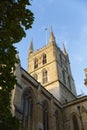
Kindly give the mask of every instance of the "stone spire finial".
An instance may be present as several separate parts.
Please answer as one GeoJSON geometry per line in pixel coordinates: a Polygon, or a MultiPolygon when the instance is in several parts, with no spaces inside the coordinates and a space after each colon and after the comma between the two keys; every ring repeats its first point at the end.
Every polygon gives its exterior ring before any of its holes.
{"type": "Polygon", "coordinates": [[[55,42],[55,38],[53,32],[52,27],[51,25],[50,36],[50,42],[55,42]]]}
{"type": "Polygon", "coordinates": [[[67,53],[64,43],[63,44],[63,51],[64,55],[67,55],[67,53]]]}
{"type": "Polygon", "coordinates": [[[31,40],[29,51],[29,53],[32,53],[33,51],[33,41],[31,40]]]}

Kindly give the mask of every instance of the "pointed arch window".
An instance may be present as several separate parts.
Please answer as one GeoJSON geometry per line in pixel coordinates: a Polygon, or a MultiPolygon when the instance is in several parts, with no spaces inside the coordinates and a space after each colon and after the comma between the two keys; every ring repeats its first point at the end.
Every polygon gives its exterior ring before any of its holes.
{"type": "Polygon", "coordinates": [[[34,69],[38,68],[38,59],[36,57],[34,60],[34,69]]]}
{"type": "Polygon", "coordinates": [[[49,130],[48,121],[48,104],[45,102],[43,102],[43,130],[49,130]]]}
{"type": "Polygon", "coordinates": [[[47,63],[47,57],[45,53],[44,52],[42,62],[43,64],[47,63]]]}
{"type": "Polygon", "coordinates": [[[25,129],[27,130],[31,128],[32,130],[31,126],[32,128],[32,121],[33,107],[33,100],[30,92],[28,91],[24,92],[24,93],[22,97],[21,105],[20,109],[22,114],[22,130],[26,130],[25,129]]]}
{"type": "Polygon", "coordinates": [[[42,72],[42,83],[44,84],[48,82],[48,73],[46,69],[45,68],[42,72]]]}
{"type": "Polygon", "coordinates": [[[78,120],[77,119],[76,115],[74,115],[72,116],[73,126],[74,130],[79,130],[78,120]]]}

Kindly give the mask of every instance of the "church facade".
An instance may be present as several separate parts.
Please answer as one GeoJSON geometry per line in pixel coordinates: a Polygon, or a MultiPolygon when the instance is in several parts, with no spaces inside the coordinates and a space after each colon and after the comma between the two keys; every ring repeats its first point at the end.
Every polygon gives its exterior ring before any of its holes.
{"type": "Polygon", "coordinates": [[[36,51],[34,51],[32,41],[31,40],[28,56],[28,72],[27,72],[22,68],[20,64],[16,66],[16,70],[17,84],[13,92],[13,96],[12,101],[13,101],[12,106],[14,112],[16,116],[20,119],[21,123],[21,130],[87,130],[87,96],[79,97],[77,96],[74,81],[71,70],[69,58],[68,54],[64,45],[63,43],[63,51],[60,49],[56,43],[55,37],[51,27],[49,43],[47,45],[40,49],[36,51]]]}

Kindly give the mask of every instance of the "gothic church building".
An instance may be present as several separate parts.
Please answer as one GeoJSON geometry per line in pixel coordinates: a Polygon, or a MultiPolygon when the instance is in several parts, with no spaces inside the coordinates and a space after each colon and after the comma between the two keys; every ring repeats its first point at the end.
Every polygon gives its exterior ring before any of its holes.
{"type": "Polygon", "coordinates": [[[12,110],[15,115],[20,119],[22,125],[21,126],[21,130],[87,130],[87,96],[79,97],[77,96],[74,81],[71,70],[70,65],[69,56],[64,45],[63,46],[63,51],[60,49],[56,43],[55,37],[51,27],[49,42],[47,45],[42,48],[37,50],[38,51],[34,51],[32,42],[31,40],[28,56],[28,72],[27,72],[22,68],[20,64],[16,65],[16,69],[17,85],[16,85],[12,95],[12,110]]]}

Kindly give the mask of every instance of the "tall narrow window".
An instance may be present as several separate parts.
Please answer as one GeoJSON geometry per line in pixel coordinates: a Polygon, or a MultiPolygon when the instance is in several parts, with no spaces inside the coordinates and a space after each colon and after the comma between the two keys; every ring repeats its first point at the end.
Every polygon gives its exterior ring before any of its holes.
{"type": "Polygon", "coordinates": [[[42,62],[43,64],[47,63],[47,58],[45,53],[44,52],[42,62]]]}
{"type": "Polygon", "coordinates": [[[43,103],[43,130],[49,130],[48,125],[48,107],[46,103],[43,103]]]}
{"type": "Polygon", "coordinates": [[[27,130],[33,126],[31,126],[32,122],[31,124],[32,120],[33,106],[33,102],[30,92],[29,93],[28,91],[24,93],[22,97],[21,106],[21,108],[20,109],[23,116],[22,117],[22,122],[23,126],[22,124],[22,130],[26,130],[25,129],[27,130]]]}
{"type": "Polygon", "coordinates": [[[45,68],[42,72],[42,82],[43,84],[48,82],[48,77],[47,70],[45,68]]]}
{"type": "Polygon", "coordinates": [[[38,68],[38,59],[36,57],[34,60],[34,69],[38,68]]]}
{"type": "Polygon", "coordinates": [[[65,85],[66,84],[65,73],[64,69],[62,72],[63,77],[63,81],[65,85]]]}
{"type": "Polygon", "coordinates": [[[62,67],[62,57],[60,53],[60,64],[62,67]]]}
{"type": "Polygon", "coordinates": [[[68,67],[66,65],[66,70],[68,74],[68,67]]]}
{"type": "Polygon", "coordinates": [[[78,122],[77,119],[76,115],[73,115],[72,118],[73,122],[73,126],[74,130],[79,130],[78,122]]]}
{"type": "Polygon", "coordinates": [[[71,85],[70,78],[68,75],[68,81],[69,87],[71,90],[71,85]]]}

